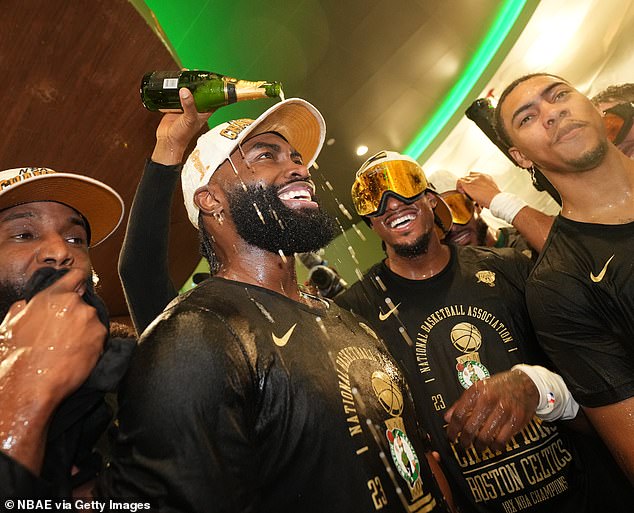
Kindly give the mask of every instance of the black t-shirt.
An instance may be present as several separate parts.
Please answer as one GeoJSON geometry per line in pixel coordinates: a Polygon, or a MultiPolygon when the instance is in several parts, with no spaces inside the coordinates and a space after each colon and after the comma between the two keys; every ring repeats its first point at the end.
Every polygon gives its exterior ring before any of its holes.
{"type": "Polygon", "coordinates": [[[634,358],[634,223],[619,225],[604,225],[574,222],[560,216],[556,219],[542,254],[527,283],[527,303],[541,345],[557,366],[577,401],[584,406],[597,407],[618,402],[634,396],[634,373],[631,366],[634,358]]]}
{"type": "Polygon", "coordinates": [[[498,230],[497,235],[497,240],[493,247],[502,248],[512,248],[517,250],[535,262],[540,254],[529,245],[527,240],[521,235],[517,229],[511,226],[512,227],[503,227],[498,230]]]}
{"type": "MultiPolygon", "coordinates": [[[[336,299],[339,304],[366,318],[382,338],[405,372],[415,400],[416,407],[432,437],[432,445],[439,451],[456,499],[463,511],[493,512],[526,511],[549,511],[566,512],[593,511],[592,495],[596,490],[578,448],[562,430],[535,417],[526,428],[516,435],[503,452],[466,450],[448,441],[443,414],[474,381],[509,369],[518,362],[543,363],[542,355],[534,338],[524,302],[524,284],[532,264],[529,259],[514,250],[451,246],[450,264],[439,274],[427,280],[409,280],[395,274],[383,263],[376,264],[362,279],[336,299]]],[[[592,464],[601,467],[603,463],[599,458],[592,464]]]]}
{"type": "Polygon", "coordinates": [[[410,511],[445,512],[444,502],[427,464],[428,437],[416,424],[411,398],[400,371],[370,327],[333,303],[313,298],[314,308],[262,288],[213,277],[172,303],[143,336],[120,394],[120,431],[111,465],[97,488],[100,496],[154,499],[162,511],[275,512],[287,511],[346,512],[403,511],[404,503],[410,511]]]}

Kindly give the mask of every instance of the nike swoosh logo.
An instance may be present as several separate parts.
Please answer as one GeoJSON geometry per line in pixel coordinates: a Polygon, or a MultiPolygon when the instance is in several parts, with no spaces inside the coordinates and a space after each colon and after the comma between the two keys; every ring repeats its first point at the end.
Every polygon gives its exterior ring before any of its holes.
{"type": "Polygon", "coordinates": [[[607,261],[602,269],[599,274],[595,276],[591,271],[590,274],[590,278],[594,283],[598,283],[601,282],[605,275],[607,270],[608,266],[614,257],[614,253],[607,261]]]}
{"type": "Polygon", "coordinates": [[[296,326],[296,324],[295,324],[280,338],[279,338],[273,333],[272,332],[272,337],[275,344],[280,347],[284,347],[288,342],[296,326]]]}
{"type": "Polygon", "coordinates": [[[399,303],[399,304],[395,306],[386,313],[384,315],[379,309],[379,317],[380,321],[384,321],[388,318],[389,318],[391,314],[395,312],[400,305],[402,303],[399,303]]]}

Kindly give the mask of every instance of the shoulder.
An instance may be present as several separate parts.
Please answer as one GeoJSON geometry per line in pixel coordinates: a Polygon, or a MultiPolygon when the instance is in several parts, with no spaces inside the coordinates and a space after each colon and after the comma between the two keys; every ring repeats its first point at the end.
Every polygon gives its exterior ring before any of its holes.
{"type": "Polygon", "coordinates": [[[515,248],[507,247],[500,248],[476,246],[465,246],[456,248],[458,260],[461,266],[477,266],[483,264],[492,265],[502,271],[506,270],[510,271],[523,273],[527,276],[532,264],[530,259],[515,248]]]}
{"type": "Polygon", "coordinates": [[[163,361],[168,366],[176,360],[184,362],[191,361],[194,366],[208,360],[206,355],[214,355],[222,361],[223,353],[241,351],[245,343],[244,337],[237,331],[235,319],[249,319],[249,312],[244,311],[251,306],[245,289],[225,281],[210,279],[187,293],[176,298],[152,324],[148,327],[139,340],[139,346],[136,352],[141,354],[143,359],[153,360],[155,366],[163,361]]]}
{"type": "Polygon", "coordinates": [[[384,264],[380,261],[363,274],[362,278],[354,283],[346,290],[337,296],[334,300],[336,304],[345,309],[354,311],[359,314],[360,305],[367,304],[369,298],[375,296],[380,288],[384,271],[384,264]]]}

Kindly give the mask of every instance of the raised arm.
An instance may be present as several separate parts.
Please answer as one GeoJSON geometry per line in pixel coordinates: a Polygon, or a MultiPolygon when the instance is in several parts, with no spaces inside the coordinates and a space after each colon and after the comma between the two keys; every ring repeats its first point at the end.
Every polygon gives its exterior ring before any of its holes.
{"type": "Polygon", "coordinates": [[[554,218],[526,204],[519,198],[511,193],[502,193],[492,177],[487,174],[476,172],[470,172],[467,176],[460,178],[457,184],[457,190],[466,194],[482,207],[489,208],[492,214],[513,225],[535,251],[541,252],[551,228],[554,218]]]}
{"type": "Polygon", "coordinates": [[[169,113],[164,115],[156,131],[156,143],[151,159],[147,163],[133,202],[124,241],[119,259],[119,272],[129,309],[137,332],[141,333],[177,294],[177,289],[170,279],[168,259],[169,225],[173,194],[177,184],[184,154],[190,142],[200,131],[212,113],[197,113],[191,93],[186,89],[181,89],[180,94],[183,110],[181,114],[169,113]]]}

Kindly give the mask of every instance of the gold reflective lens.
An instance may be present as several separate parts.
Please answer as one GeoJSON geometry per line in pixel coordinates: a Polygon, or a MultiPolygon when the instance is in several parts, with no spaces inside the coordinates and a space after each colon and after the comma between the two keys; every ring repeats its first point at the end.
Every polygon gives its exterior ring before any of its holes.
{"type": "Polygon", "coordinates": [[[446,191],[440,195],[449,206],[452,216],[453,223],[463,225],[468,223],[474,215],[474,203],[466,195],[455,190],[451,191],[446,191]]]}
{"type": "Polygon", "coordinates": [[[362,216],[370,215],[378,211],[384,194],[388,192],[392,192],[405,199],[411,198],[420,194],[428,188],[428,183],[420,167],[412,162],[404,160],[395,160],[377,164],[359,173],[352,187],[352,200],[357,213],[362,216]]]}

